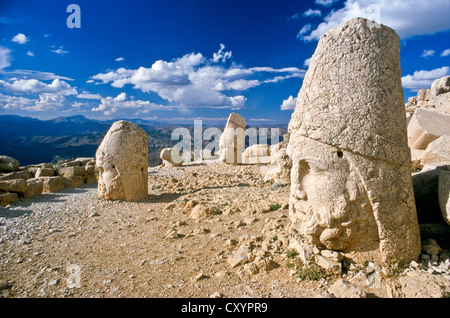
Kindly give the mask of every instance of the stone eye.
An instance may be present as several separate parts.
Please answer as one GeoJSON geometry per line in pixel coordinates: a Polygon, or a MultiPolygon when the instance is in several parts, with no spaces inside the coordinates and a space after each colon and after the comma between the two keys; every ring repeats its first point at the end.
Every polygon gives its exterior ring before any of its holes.
{"type": "Polygon", "coordinates": [[[337,150],[337,156],[340,158],[344,157],[343,156],[343,152],[339,150],[338,152],[337,150]]]}

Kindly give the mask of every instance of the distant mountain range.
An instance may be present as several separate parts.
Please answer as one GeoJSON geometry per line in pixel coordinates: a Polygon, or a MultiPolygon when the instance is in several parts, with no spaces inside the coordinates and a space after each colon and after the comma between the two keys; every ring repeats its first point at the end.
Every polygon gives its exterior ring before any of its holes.
{"type": "MultiPolygon", "coordinates": [[[[22,166],[41,163],[56,162],[63,159],[74,159],[78,157],[95,157],[95,152],[114,120],[104,121],[89,119],[81,115],[66,117],[59,117],[49,120],[40,120],[35,118],[12,115],[0,115],[0,155],[6,155],[17,159],[22,166]]],[[[187,127],[193,135],[193,125],[174,125],[157,121],[149,121],[138,119],[124,119],[136,124],[147,132],[149,149],[149,163],[151,167],[161,163],[159,155],[162,148],[171,147],[180,141],[171,139],[172,131],[178,127],[187,127]]],[[[281,127],[281,134],[287,133],[285,127],[281,127]]]]}

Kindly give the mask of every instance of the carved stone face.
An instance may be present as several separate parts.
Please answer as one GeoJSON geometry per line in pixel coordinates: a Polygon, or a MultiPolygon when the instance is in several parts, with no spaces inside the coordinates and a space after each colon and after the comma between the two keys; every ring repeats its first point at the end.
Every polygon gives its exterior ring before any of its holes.
{"type": "Polygon", "coordinates": [[[147,137],[145,131],[133,124],[124,121],[120,121],[113,124],[100,145],[96,153],[96,164],[99,170],[98,193],[100,197],[111,200],[123,200],[132,201],[144,199],[148,196],[148,152],[147,137]]]}
{"type": "Polygon", "coordinates": [[[98,186],[102,189],[100,192],[109,194],[109,199],[115,200],[124,198],[123,181],[114,162],[103,162],[99,167],[98,165],[99,171],[99,175],[98,186]]]}
{"type": "Polygon", "coordinates": [[[296,223],[303,237],[315,245],[332,250],[343,251],[360,243],[367,244],[368,235],[377,237],[370,226],[375,229],[371,206],[364,188],[355,172],[351,167],[351,162],[347,157],[352,155],[338,148],[304,138],[300,138],[294,149],[293,144],[288,145],[288,152],[292,157],[290,212],[291,219],[296,223]],[[361,229],[366,229],[365,237],[361,237],[361,229]]]}

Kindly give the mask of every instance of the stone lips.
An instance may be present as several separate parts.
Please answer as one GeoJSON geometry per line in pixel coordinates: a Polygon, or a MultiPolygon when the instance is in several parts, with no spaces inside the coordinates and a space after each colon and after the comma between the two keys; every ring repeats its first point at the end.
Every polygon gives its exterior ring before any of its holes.
{"type": "Polygon", "coordinates": [[[296,107],[289,124],[290,138],[287,151],[292,160],[290,210],[291,219],[299,231],[297,239],[307,244],[341,252],[350,259],[357,262],[372,261],[387,263],[396,261],[407,262],[420,256],[420,238],[410,171],[411,155],[407,140],[406,117],[401,80],[399,38],[395,31],[385,26],[371,27],[367,19],[357,18],[336,27],[321,37],[300,90],[296,107]]]}
{"type": "Polygon", "coordinates": [[[303,136],[365,156],[376,158],[400,164],[410,165],[410,153],[406,140],[406,123],[401,80],[400,59],[400,44],[398,35],[391,29],[383,25],[370,28],[367,19],[357,18],[334,28],[321,37],[306,74],[298,98],[297,104],[289,125],[289,132],[295,132],[303,136]]]}
{"type": "Polygon", "coordinates": [[[99,197],[107,199],[132,201],[144,199],[148,197],[148,149],[147,136],[144,130],[132,123],[125,121],[118,121],[113,124],[106,134],[96,153],[96,164],[99,169],[99,176],[98,191],[99,197]]]}

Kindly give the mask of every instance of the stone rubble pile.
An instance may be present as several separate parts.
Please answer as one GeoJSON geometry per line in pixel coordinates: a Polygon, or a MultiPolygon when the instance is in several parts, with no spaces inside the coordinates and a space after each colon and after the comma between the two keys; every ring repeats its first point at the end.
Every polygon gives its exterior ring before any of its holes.
{"type": "Polygon", "coordinates": [[[66,188],[78,187],[84,184],[89,183],[96,182],[98,177],[98,170],[95,166],[95,158],[78,158],[74,160],[61,160],[54,164],[50,163],[45,163],[34,165],[30,165],[21,167],[18,161],[13,158],[5,156],[0,156],[0,164],[1,168],[0,177],[0,206],[7,206],[18,201],[22,198],[30,198],[44,193],[53,192],[58,192],[66,188]]]}

